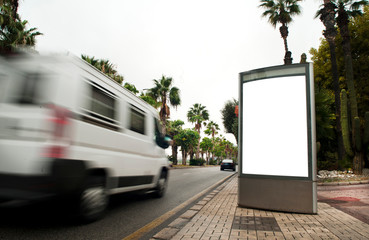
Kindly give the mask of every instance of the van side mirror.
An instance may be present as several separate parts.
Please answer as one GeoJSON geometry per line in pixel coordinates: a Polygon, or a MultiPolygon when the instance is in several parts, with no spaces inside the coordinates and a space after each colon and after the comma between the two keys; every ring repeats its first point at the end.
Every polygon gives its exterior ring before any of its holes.
{"type": "Polygon", "coordinates": [[[156,141],[157,145],[164,149],[168,148],[171,144],[172,140],[169,135],[164,135],[166,136],[158,135],[160,136],[156,136],[156,141]]]}

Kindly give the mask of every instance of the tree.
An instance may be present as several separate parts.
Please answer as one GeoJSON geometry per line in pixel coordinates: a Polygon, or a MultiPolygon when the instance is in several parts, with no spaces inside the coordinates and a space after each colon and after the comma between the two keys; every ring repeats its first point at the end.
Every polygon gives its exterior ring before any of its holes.
{"type": "Polygon", "coordinates": [[[111,78],[115,81],[120,84],[124,81],[124,77],[117,72],[114,65],[109,60],[103,59],[95,59],[95,57],[90,57],[86,55],[81,55],[81,58],[99,70],[103,73],[111,78]]]}
{"type": "Polygon", "coordinates": [[[211,135],[214,140],[215,135],[219,132],[216,131],[220,130],[219,127],[219,125],[213,121],[209,121],[209,122],[206,127],[208,128],[205,130],[205,134],[210,135],[211,135]]]}
{"type": "Polygon", "coordinates": [[[161,104],[157,102],[156,101],[152,96],[147,93],[145,93],[141,92],[140,98],[152,106],[157,109],[158,108],[162,105],[161,104]]]}
{"type": "Polygon", "coordinates": [[[302,0],[261,0],[259,7],[266,9],[261,16],[268,17],[268,20],[274,28],[275,28],[279,22],[282,26],[279,28],[282,39],[283,38],[285,50],[285,64],[292,64],[292,57],[290,60],[286,58],[289,57],[290,53],[288,49],[287,39],[288,35],[288,24],[292,22],[292,17],[301,13],[300,7],[298,3],[302,0]]]}
{"type": "Polygon", "coordinates": [[[356,92],[354,84],[354,76],[351,51],[351,46],[349,26],[349,19],[353,17],[362,16],[362,10],[361,12],[362,7],[368,4],[368,1],[364,0],[354,1],[356,0],[337,0],[337,13],[338,15],[336,19],[337,23],[340,30],[340,34],[342,38],[342,45],[345,63],[346,81],[349,92],[351,110],[352,122],[353,122],[354,117],[358,117],[358,110],[357,103],[356,92]]]}
{"type": "Polygon", "coordinates": [[[177,161],[178,148],[179,144],[178,143],[175,139],[176,138],[174,137],[182,131],[182,127],[184,124],[184,122],[180,120],[176,120],[174,121],[168,121],[167,128],[167,134],[170,136],[173,141],[172,148],[172,152],[173,164],[176,165],[178,160],[177,161]]]}
{"type": "MultiPolygon", "coordinates": [[[[205,126],[206,125],[205,121],[209,119],[209,114],[205,106],[200,105],[202,104],[196,103],[190,109],[187,114],[188,121],[195,124],[195,129],[198,133],[200,136],[200,132],[203,122],[205,126]]],[[[200,144],[200,139],[199,139],[196,152],[196,158],[199,158],[200,144]]]]}
{"type": "Polygon", "coordinates": [[[219,158],[217,159],[232,158],[232,157],[236,158],[235,155],[237,155],[238,152],[238,148],[231,143],[231,142],[227,140],[222,136],[215,138],[215,142],[213,150],[213,154],[219,158]]]}
{"type": "Polygon", "coordinates": [[[219,164],[219,160],[224,158],[225,156],[225,147],[223,143],[224,139],[225,140],[223,136],[222,136],[215,138],[215,143],[213,149],[213,156],[215,156],[218,158],[217,160],[219,164]]]}
{"type": "Polygon", "coordinates": [[[204,137],[200,143],[200,147],[202,150],[202,151],[206,153],[206,163],[209,164],[210,154],[211,150],[212,151],[214,144],[212,139],[205,137],[204,137]]]}
{"type": "Polygon", "coordinates": [[[134,94],[136,95],[136,94],[140,92],[136,89],[135,85],[131,84],[126,82],[124,85],[124,89],[125,88],[130,91],[134,94]]]}
{"type": "Polygon", "coordinates": [[[6,4],[10,6],[12,10],[10,16],[15,20],[17,17],[17,12],[19,4],[19,0],[2,0],[1,2],[0,0],[0,5],[2,6],[6,4]]]}
{"type": "MultiPolygon", "coordinates": [[[[206,128],[207,127],[205,131],[204,132],[205,134],[210,136],[211,134],[212,138],[211,139],[214,146],[215,136],[215,135],[219,133],[216,131],[220,130],[219,125],[216,123],[212,121],[211,121],[207,124],[206,128]]],[[[214,156],[213,157],[214,159],[214,156]]]]}
{"type": "MultiPolygon", "coordinates": [[[[350,34],[348,26],[350,17],[362,16],[361,8],[369,3],[365,0],[361,0],[357,1],[353,0],[338,0],[337,5],[338,11],[338,15],[336,19],[340,32],[342,39],[342,45],[345,63],[346,81],[348,89],[349,96],[350,110],[351,116],[353,143],[357,143],[355,137],[361,138],[361,131],[360,126],[355,127],[355,118],[359,118],[358,113],[357,99],[356,94],[356,90],[354,84],[354,77],[352,59],[351,53],[350,34]],[[357,130],[360,132],[355,132],[357,130]]],[[[363,166],[364,156],[363,152],[360,147],[354,144],[355,154],[354,158],[353,167],[354,173],[358,173],[361,174],[363,166]]]]}
{"type": "Polygon", "coordinates": [[[192,151],[192,153],[194,148],[198,142],[200,138],[200,136],[198,132],[191,129],[185,129],[181,131],[176,135],[174,137],[174,142],[175,140],[180,147],[181,145],[182,157],[182,165],[186,165],[186,162],[188,154],[192,151]]]}
{"type": "Polygon", "coordinates": [[[337,148],[336,139],[335,125],[336,117],[334,113],[334,94],[332,90],[325,89],[321,89],[317,86],[315,89],[315,105],[316,127],[317,154],[318,160],[318,169],[337,169],[337,167],[344,167],[339,165],[343,162],[341,161],[337,161],[335,153],[337,148]]]}
{"type": "Polygon", "coordinates": [[[26,19],[22,21],[17,13],[18,1],[12,0],[8,0],[6,1],[2,1],[0,11],[0,53],[4,54],[9,53],[20,47],[34,47],[36,43],[36,37],[43,34],[39,32],[38,33],[37,28],[33,28],[27,29],[26,25],[29,23],[26,19]]]}
{"type": "MultiPolygon", "coordinates": [[[[352,36],[351,43],[352,61],[353,65],[354,79],[358,109],[358,114],[361,119],[365,119],[365,112],[369,111],[369,86],[367,83],[367,77],[369,74],[369,67],[366,60],[369,58],[369,43],[367,40],[369,37],[369,7],[364,7],[363,15],[352,19],[350,19],[349,26],[350,35],[352,36]]],[[[322,40],[318,50],[314,49],[310,50],[314,64],[314,71],[316,86],[322,89],[324,88],[333,90],[331,85],[332,81],[332,77],[326,73],[330,72],[330,60],[328,57],[330,51],[326,40],[322,40]]],[[[343,89],[347,88],[347,81],[345,81],[345,71],[342,71],[345,67],[341,35],[339,33],[336,38],[336,47],[335,51],[337,54],[337,64],[339,69],[342,70],[338,72],[340,79],[340,88],[343,89]]],[[[334,146],[328,141],[324,142],[331,148],[334,146]]],[[[365,151],[369,151],[363,146],[364,156],[366,156],[365,151]]],[[[366,165],[369,166],[369,161],[365,158],[366,165]]],[[[325,152],[323,142],[322,144],[322,150],[325,152]]],[[[364,121],[361,120],[363,126],[364,121]]]]}
{"type": "Polygon", "coordinates": [[[170,77],[166,77],[162,74],[162,78],[158,80],[153,80],[155,85],[153,88],[149,89],[147,95],[151,96],[157,103],[160,103],[160,111],[159,113],[163,128],[163,132],[165,133],[166,129],[166,121],[170,116],[170,110],[168,102],[171,106],[176,107],[180,105],[181,104],[180,93],[179,89],[176,87],[172,87],[173,79],[170,77]]]}
{"type": "MultiPolygon", "coordinates": [[[[340,111],[340,92],[338,72],[336,53],[336,45],[335,40],[337,35],[337,31],[335,27],[335,11],[336,7],[334,3],[330,0],[324,0],[324,4],[322,8],[317,12],[316,17],[319,17],[322,22],[326,28],[323,32],[323,34],[327,41],[329,45],[331,65],[331,71],[333,79],[334,92],[335,96],[335,109],[336,119],[340,119],[341,114],[340,111]]],[[[344,152],[341,128],[341,124],[339,120],[336,123],[336,127],[338,146],[338,156],[340,162],[343,158],[344,152]]]]}
{"type": "Polygon", "coordinates": [[[235,137],[237,142],[238,140],[238,119],[235,113],[236,106],[239,104],[237,100],[233,99],[226,102],[223,108],[224,109],[221,109],[222,118],[224,127],[227,133],[232,133],[235,137]]]}
{"type": "Polygon", "coordinates": [[[365,112],[369,111],[369,86],[368,82],[369,66],[367,63],[369,58],[369,41],[366,39],[369,39],[369,6],[365,7],[362,16],[351,19],[349,29],[352,37],[351,40],[351,49],[353,61],[354,75],[355,82],[354,82],[357,95],[358,113],[360,118],[364,120],[365,112]]]}

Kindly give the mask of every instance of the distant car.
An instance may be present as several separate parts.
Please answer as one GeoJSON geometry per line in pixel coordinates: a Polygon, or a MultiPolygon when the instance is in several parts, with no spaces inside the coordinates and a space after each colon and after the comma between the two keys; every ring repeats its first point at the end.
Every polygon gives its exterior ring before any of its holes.
{"type": "Polygon", "coordinates": [[[229,159],[226,159],[222,160],[220,167],[221,172],[222,171],[226,169],[232,169],[234,172],[236,169],[236,167],[234,162],[232,161],[234,160],[229,159]]]}

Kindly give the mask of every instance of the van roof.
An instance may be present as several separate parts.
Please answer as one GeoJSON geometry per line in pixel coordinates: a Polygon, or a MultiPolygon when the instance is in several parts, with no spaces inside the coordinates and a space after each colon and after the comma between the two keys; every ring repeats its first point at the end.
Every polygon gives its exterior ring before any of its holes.
{"type": "Polygon", "coordinates": [[[39,54],[24,52],[20,52],[20,53],[2,58],[3,60],[11,62],[12,61],[17,61],[21,60],[28,61],[36,60],[37,61],[50,63],[50,60],[61,64],[66,63],[71,63],[87,71],[93,71],[93,74],[97,76],[103,82],[118,91],[123,93],[126,97],[138,104],[147,109],[153,114],[157,117],[159,115],[158,111],[152,106],[145,101],[138,97],[130,91],[126,89],[120,84],[115,81],[110,77],[102,72],[98,69],[87,62],[80,58],[75,55],[68,52],[62,53],[39,54]]]}

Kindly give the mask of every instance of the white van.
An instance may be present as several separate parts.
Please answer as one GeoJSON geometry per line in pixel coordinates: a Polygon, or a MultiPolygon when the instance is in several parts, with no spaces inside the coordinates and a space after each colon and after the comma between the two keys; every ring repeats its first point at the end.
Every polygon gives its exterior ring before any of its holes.
{"type": "Polygon", "coordinates": [[[168,163],[164,149],[168,147],[168,142],[162,134],[157,111],[148,104],[81,59],[69,55],[48,56],[20,54],[0,59],[0,201],[19,199],[28,200],[36,200],[56,196],[67,196],[79,202],[79,214],[84,220],[92,221],[101,217],[108,205],[108,196],[112,194],[138,190],[151,190],[158,197],[163,196],[167,185],[168,175],[168,163]]]}

